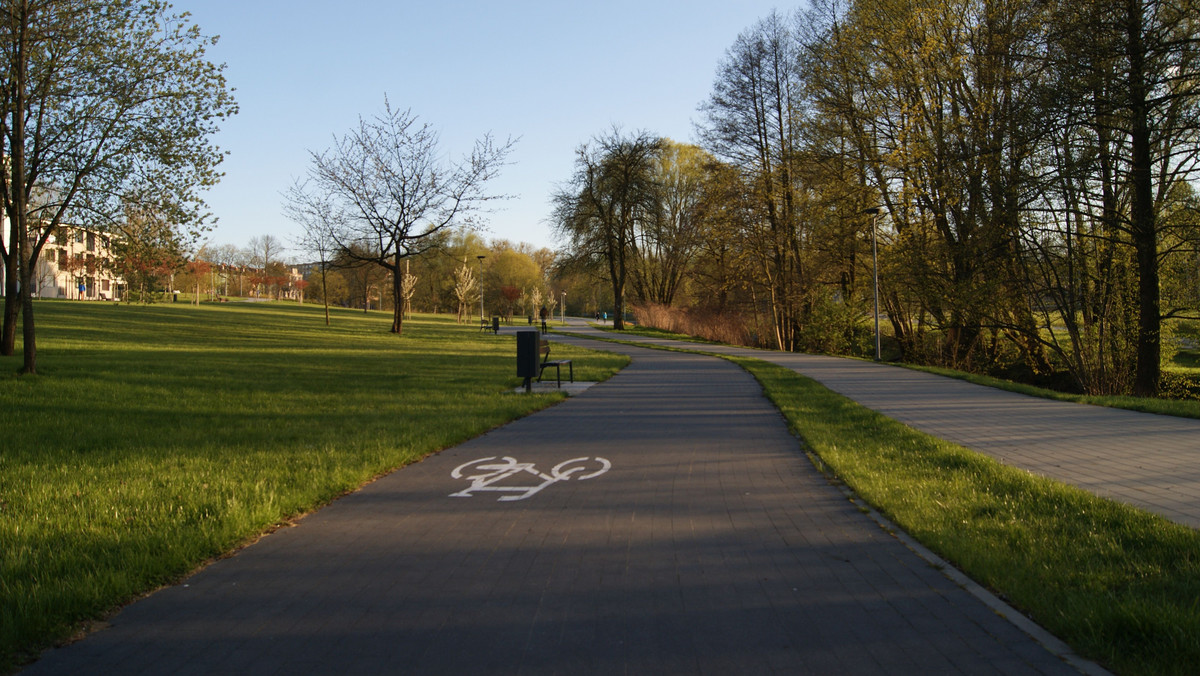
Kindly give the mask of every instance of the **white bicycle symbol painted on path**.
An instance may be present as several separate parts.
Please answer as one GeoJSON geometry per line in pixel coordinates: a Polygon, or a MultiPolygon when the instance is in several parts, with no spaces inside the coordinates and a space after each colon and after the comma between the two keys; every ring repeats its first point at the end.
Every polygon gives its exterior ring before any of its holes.
{"type": "Polygon", "coordinates": [[[471,486],[448,497],[472,497],[473,493],[484,491],[512,493],[499,497],[497,501],[515,501],[529,498],[552,484],[570,479],[588,480],[606,473],[611,467],[610,460],[598,457],[581,457],[564,461],[556,465],[546,474],[535,468],[534,463],[519,462],[514,458],[506,456],[498,459],[493,456],[471,461],[460,465],[450,473],[453,478],[470,480],[471,486]],[[508,478],[517,477],[517,482],[530,479],[523,474],[527,474],[541,481],[533,485],[497,485],[508,478]]]}

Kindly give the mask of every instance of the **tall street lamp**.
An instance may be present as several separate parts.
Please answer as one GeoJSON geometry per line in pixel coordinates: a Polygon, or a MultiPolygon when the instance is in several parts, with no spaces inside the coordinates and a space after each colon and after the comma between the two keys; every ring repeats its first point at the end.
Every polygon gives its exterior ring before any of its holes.
{"type": "Polygon", "coordinates": [[[560,309],[560,316],[561,322],[565,327],[565,298],[566,292],[562,290],[561,295],[562,301],[560,309]]]}
{"type": "Polygon", "coordinates": [[[877,225],[879,217],[883,210],[880,206],[863,210],[863,214],[872,214],[872,244],[873,278],[874,322],[875,344],[875,361],[881,361],[881,351],[879,321],[879,307],[878,298],[879,294],[877,248],[877,225]]]}
{"type": "Polygon", "coordinates": [[[483,269],[483,260],[487,257],[484,255],[476,255],[479,262],[480,275],[479,276],[479,285],[481,309],[481,322],[486,321],[486,318],[484,308],[484,292],[483,269]]]}

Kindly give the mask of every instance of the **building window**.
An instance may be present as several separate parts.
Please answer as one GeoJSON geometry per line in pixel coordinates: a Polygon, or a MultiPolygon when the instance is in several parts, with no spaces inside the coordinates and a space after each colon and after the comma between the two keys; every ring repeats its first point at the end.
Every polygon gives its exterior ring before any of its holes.
{"type": "Polygon", "coordinates": [[[89,231],[86,235],[86,246],[88,252],[95,251],[95,234],[89,231]]]}

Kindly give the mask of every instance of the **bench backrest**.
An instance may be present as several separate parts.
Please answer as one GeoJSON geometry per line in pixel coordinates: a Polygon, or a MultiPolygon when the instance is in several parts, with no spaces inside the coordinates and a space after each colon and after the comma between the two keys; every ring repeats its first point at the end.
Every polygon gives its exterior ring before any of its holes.
{"type": "Polygon", "coordinates": [[[547,360],[550,353],[550,346],[548,340],[542,339],[539,344],[539,351],[543,358],[543,363],[547,360]]]}

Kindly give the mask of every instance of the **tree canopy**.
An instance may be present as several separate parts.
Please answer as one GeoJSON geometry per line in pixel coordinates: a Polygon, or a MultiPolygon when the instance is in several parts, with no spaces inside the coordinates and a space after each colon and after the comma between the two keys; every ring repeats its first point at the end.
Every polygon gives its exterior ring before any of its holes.
{"type": "Polygon", "coordinates": [[[176,14],[168,3],[157,0],[11,0],[0,11],[0,151],[9,165],[0,177],[4,213],[10,220],[9,248],[2,252],[7,273],[2,351],[12,353],[18,313],[23,321],[24,373],[36,372],[36,341],[30,285],[37,258],[54,229],[66,223],[105,231],[120,221],[131,205],[178,228],[201,229],[206,219],[201,191],[217,182],[222,154],[210,141],[220,122],[237,111],[223,74],[224,67],[208,61],[206,50],[217,38],[205,36],[186,14],[176,14]]]}

